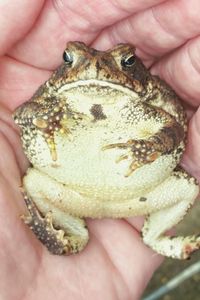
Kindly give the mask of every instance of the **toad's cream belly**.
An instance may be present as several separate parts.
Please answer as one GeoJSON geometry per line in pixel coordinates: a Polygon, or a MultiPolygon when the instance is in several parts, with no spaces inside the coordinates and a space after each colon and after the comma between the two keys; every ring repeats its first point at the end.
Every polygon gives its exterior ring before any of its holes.
{"type": "Polygon", "coordinates": [[[107,133],[103,135],[103,129],[99,128],[94,131],[86,129],[83,133],[79,129],[79,134],[71,141],[65,138],[59,133],[55,134],[55,140],[57,156],[57,160],[53,161],[48,147],[44,139],[39,135],[34,144],[29,147],[35,147],[40,150],[36,157],[30,157],[31,161],[37,169],[47,174],[53,174],[55,180],[66,185],[69,188],[89,197],[94,197],[101,200],[114,199],[116,200],[137,197],[144,194],[159,184],[170,175],[172,171],[176,166],[175,153],[168,155],[162,156],[153,162],[135,170],[130,176],[124,176],[126,175],[132,161],[131,157],[116,163],[117,158],[125,153],[123,149],[115,148],[107,150],[102,150],[102,147],[110,143],[106,140],[117,142],[121,142],[121,140],[113,140],[111,136],[107,137],[107,133]]]}

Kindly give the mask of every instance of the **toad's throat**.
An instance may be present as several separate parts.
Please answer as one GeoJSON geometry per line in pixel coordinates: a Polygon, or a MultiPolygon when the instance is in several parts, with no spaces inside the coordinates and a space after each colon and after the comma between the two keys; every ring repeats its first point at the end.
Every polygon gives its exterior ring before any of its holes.
{"type": "Polygon", "coordinates": [[[94,95],[100,97],[109,96],[107,95],[113,96],[119,94],[128,96],[132,98],[138,98],[138,94],[133,91],[133,87],[129,85],[125,86],[120,84],[121,83],[115,83],[93,79],[90,79],[86,80],[80,80],[69,83],[67,83],[63,85],[58,89],[58,93],[60,94],[73,92],[78,91],[75,93],[79,93],[83,95],[92,96],[94,95]]]}

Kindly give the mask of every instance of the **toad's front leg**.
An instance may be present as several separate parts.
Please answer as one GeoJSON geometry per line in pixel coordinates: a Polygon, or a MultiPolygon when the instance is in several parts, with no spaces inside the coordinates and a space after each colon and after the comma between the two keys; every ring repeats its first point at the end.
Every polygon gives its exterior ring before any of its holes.
{"type": "Polygon", "coordinates": [[[30,160],[36,154],[35,146],[30,156],[30,150],[28,151],[26,150],[30,148],[30,144],[37,140],[38,136],[42,136],[47,144],[53,161],[57,161],[57,154],[55,142],[54,137],[55,133],[58,132],[63,135],[70,140],[72,139],[71,131],[70,129],[83,119],[85,116],[77,112],[72,112],[65,101],[54,96],[48,96],[43,99],[37,98],[33,101],[25,103],[16,109],[13,116],[15,121],[21,129],[21,137],[26,153],[30,160]]]}
{"type": "Polygon", "coordinates": [[[126,176],[131,175],[134,170],[154,161],[162,155],[167,155],[172,153],[176,149],[180,148],[179,155],[183,152],[183,142],[185,137],[185,133],[182,125],[177,122],[174,117],[169,114],[160,108],[149,106],[143,104],[139,104],[139,105],[135,107],[132,116],[134,125],[138,132],[138,139],[131,139],[125,142],[109,144],[104,146],[101,150],[106,150],[116,148],[126,151],[117,159],[117,163],[125,159],[131,159],[131,163],[129,169],[125,175],[126,176]]]}

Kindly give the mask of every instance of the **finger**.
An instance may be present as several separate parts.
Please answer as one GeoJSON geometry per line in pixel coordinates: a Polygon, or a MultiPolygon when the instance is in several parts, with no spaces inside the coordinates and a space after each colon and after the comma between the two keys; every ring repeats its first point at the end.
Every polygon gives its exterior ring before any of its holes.
{"type": "Polygon", "coordinates": [[[19,186],[20,184],[20,174],[18,168],[17,162],[16,161],[14,152],[7,139],[5,134],[9,134],[9,129],[4,126],[4,123],[0,121],[0,125],[2,128],[0,132],[1,148],[0,171],[1,169],[0,177],[6,178],[5,179],[9,182],[7,183],[11,184],[15,186],[19,186]],[[9,175],[13,174],[12,175],[12,176],[9,175]]]}
{"type": "Polygon", "coordinates": [[[200,105],[200,88],[199,90],[200,82],[200,56],[199,52],[200,44],[200,38],[198,37],[188,42],[183,46],[172,53],[166,57],[162,58],[152,69],[153,74],[159,74],[178,94],[184,100],[191,105],[196,106],[200,105]]]}
{"type": "Polygon", "coordinates": [[[178,0],[174,1],[166,1],[155,7],[150,8],[116,24],[108,29],[105,29],[93,45],[107,48],[120,41],[131,42],[138,47],[137,52],[143,59],[146,65],[151,65],[156,56],[164,55],[164,58],[160,59],[151,70],[154,74],[158,74],[162,78],[176,91],[178,95],[190,104],[195,106],[199,105],[200,93],[199,88],[200,82],[199,69],[200,71],[199,56],[199,51],[200,39],[197,37],[200,31],[200,20],[197,12],[200,8],[200,2],[197,0],[188,1],[184,0],[178,0]],[[147,24],[147,26],[141,25],[142,24],[147,24]]]}
{"type": "Polygon", "coordinates": [[[141,232],[141,229],[144,223],[144,217],[140,216],[138,216],[134,217],[126,218],[126,221],[130,224],[136,229],[137,229],[138,232],[141,232]]]}
{"type": "MultiPolygon", "coordinates": [[[[1,172],[8,181],[18,179],[18,185],[20,185],[20,175],[24,174],[28,167],[28,163],[23,152],[18,130],[14,125],[10,112],[1,105],[0,108],[0,127],[1,147],[1,151],[0,168],[1,172]],[[15,149],[14,153],[12,149],[15,149]],[[12,176],[9,175],[12,174],[12,176]],[[19,172],[20,169],[20,174],[19,172]]],[[[14,182],[9,183],[13,186],[14,182]]]]}
{"type": "MultiPolygon", "coordinates": [[[[20,217],[20,215],[24,209],[22,204],[21,197],[19,190],[19,186],[20,180],[17,185],[16,181],[12,182],[11,186],[0,173],[0,204],[1,208],[0,213],[0,225],[1,229],[0,236],[0,242],[1,246],[0,257],[1,266],[0,271],[0,276],[2,280],[0,281],[1,299],[24,299],[24,294],[26,290],[26,286],[31,286],[36,277],[35,271],[40,266],[37,264],[41,263],[40,256],[40,249],[34,248],[35,244],[33,237],[29,231],[25,229],[24,225],[20,217]],[[12,287],[8,288],[10,282],[12,282],[12,287]]],[[[14,177],[12,172],[7,165],[7,171],[10,170],[10,179],[14,177]]]]}
{"type": "Polygon", "coordinates": [[[200,182],[200,108],[199,108],[190,121],[189,125],[188,134],[188,140],[187,144],[186,151],[183,158],[182,165],[189,173],[196,177],[199,182],[200,182]]]}
{"type": "Polygon", "coordinates": [[[19,0],[15,1],[9,0],[0,0],[0,12],[1,16],[0,21],[0,33],[1,31],[0,40],[0,55],[2,55],[15,43],[25,35],[29,30],[35,21],[42,6],[44,1],[38,0],[31,1],[27,0],[19,0]]]}
{"type": "Polygon", "coordinates": [[[134,44],[139,50],[140,56],[145,59],[152,60],[156,57],[161,56],[182,45],[188,40],[198,35],[200,31],[200,20],[198,12],[200,8],[200,2],[197,0],[186,1],[188,0],[176,0],[174,1],[166,1],[136,14],[115,24],[109,28],[106,28],[101,34],[95,42],[94,46],[100,47],[103,49],[112,47],[115,44],[119,42],[128,42],[134,44]]]}
{"type": "Polygon", "coordinates": [[[132,298],[135,299],[140,299],[140,294],[144,289],[151,277],[156,268],[159,266],[163,259],[160,255],[156,254],[141,241],[140,235],[134,227],[124,220],[117,220],[105,219],[103,220],[89,221],[90,228],[90,232],[95,236],[104,248],[108,255],[114,266],[115,270],[118,270],[119,273],[131,292],[132,298]],[[133,285],[132,283],[136,283],[133,285]]]}
{"type": "Polygon", "coordinates": [[[45,81],[50,76],[50,72],[34,68],[34,67],[26,65],[8,57],[4,56],[5,57],[0,58],[0,86],[1,98],[0,100],[3,105],[13,111],[14,108],[26,100],[28,100],[41,83],[45,81]]]}
{"type": "Polygon", "coordinates": [[[90,44],[95,39],[102,29],[113,24],[118,21],[125,18],[138,11],[147,7],[163,2],[163,0],[156,0],[142,1],[138,0],[134,1],[128,0],[124,2],[123,0],[113,1],[106,0],[102,1],[98,0],[92,1],[85,1],[81,0],[71,1],[66,0],[60,1],[52,1],[48,0],[46,3],[41,14],[34,27],[23,41],[19,42],[17,46],[13,48],[10,54],[13,57],[26,63],[49,69],[53,69],[61,62],[60,53],[65,48],[66,41],[73,40],[80,40],[90,44]]]}

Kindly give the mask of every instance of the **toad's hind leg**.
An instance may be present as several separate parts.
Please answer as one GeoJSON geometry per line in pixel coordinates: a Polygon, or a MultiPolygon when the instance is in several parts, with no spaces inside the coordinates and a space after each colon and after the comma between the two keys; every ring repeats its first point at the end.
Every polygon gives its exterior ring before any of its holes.
{"type": "Polygon", "coordinates": [[[43,210],[42,214],[33,201],[27,194],[24,194],[24,199],[30,215],[22,216],[25,222],[32,230],[37,237],[47,248],[51,253],[59,255],[63,254],[67,254],[67,255],[79,252],[84,248],[87,243],[88,239],[88,232],[85,223],[82,219],[72,216],[48,204],[43,203],[43,210]]]}
{"type": "MultiPolygon", "coordinates": [[[[170,207],[161,210],[150,214],[146,219],[142,231],[143,241],[149,246],[157,252],[165,256],[180,259],[187,259],[193,251],[200,249],[200,235],[192,235],[184,237],[182,236],[169,236],[165,235],[165,232],[182,220],[184,216],[194,201],[194,197],[191,201],[187,196],[182,195],[183,199],[179,202],[170,207]]],[[[189,175],[182,171],[181,171],[180,176],[189,175]]]]}

